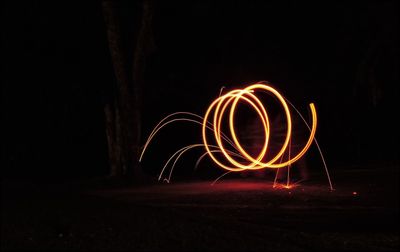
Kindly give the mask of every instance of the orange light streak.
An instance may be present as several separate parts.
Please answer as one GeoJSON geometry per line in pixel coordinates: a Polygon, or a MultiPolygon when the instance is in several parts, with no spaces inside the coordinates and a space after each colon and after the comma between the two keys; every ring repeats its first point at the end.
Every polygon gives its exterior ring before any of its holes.
{"type": "Polygon", "coordinates": [[[275,89],[263,83],[257,83],[242,89],[236,89],[216,99],[208,108],[203,119],[202,136],[205,149],[212,160],[222,168],[229,171],[255,170],[267,168],[271,168],[276,169],[288,166],[300,159],[307,151],[311,145],[315,135],[317,124],[317,117],[315,107],[313,103],[309,104],[312,116],[312,125],[309,138],[302,150],[295,156],[283,162],[278,160],[282,158],[288,147],[291,138],[292,124],[291,116],[289,108],[283,96],[275,89]],[[255,159],[245,151],[241,145],[236,134],[234,120],[236,107],[239,101],[244,101],[250,104],[252,108],[256,111],[262,122],[264,133],[264,143],[257,157],[255,159]],[[287,124],[287,130],[285,140],[279,152],[267,162],[263,161],[267,152],[270,128],[268,115],[266,109],[254,93],[259,90],[271,93],[279,100],[285,112],[287,124]],[[221,128],[223,115],[230,105],[229,116],[229,127],[232,138],[235,145],[235,149],[239,151],[240,155],[246,159],[247,163],[245,164],[238,162],[228,153],[223,144],[221,138],[221,128]],[[209,146],[209,142],[207,138],[207,124],[209,117],[213,117],[213,125],[214,139],[223,155],[230,165],[226,165],[214,155],[209,146]]]}
{"type": "Polygon", "coordinates": [[[273,169],[277,169],[273,187],[291,189],[296,184],[290,184],[290,177],[289,173],[291,165],[302,157],[309,149],[314,140],[323,162],[331,190],[333,190],[332,184],[326,163],[321,150],[315,136],[317,125],[317,116],[315,107],[313,103],[309,104],[312,120],[311,127],[294,105],[266,82],[259,82],[242,89],[236,89],[222,95],[222,87],[219,97],[212,102],[206,111],[204,117],[188,112],[175,112],[163,118],[156,126],[150,134],[143,147],[139,160],[141,161],[146,150],[157,133],[166,126],[175,122],[189,122],[201,125],[202,129],[202,137],[203,143],[192,144],[182,148],[175,152],[168,160],[163,167],[158,179],[161,180],[164,173],[171,162],[172,164],[168,177],[162,181],[170,182],[175,165],[182,155],[189,150],[200,147],[204,147],[206,151],[197,161],[195,167],[196,168],[201,160],[207,155],[219,166],[227,171],[217,178],[212,184],[215,184],[219,179],[232,172],[238,172],[246,170],[273,169]],[[264,140],[258,154],[254,157],[247,152],[241,144],[236,133],[237,131],[235,123],[236,109],[240,101],[246,103],[254,110],[261,121],[264,133],[264,140]],[[259,91],[271,94],[278,100],[285,114],[287,127],[286,128],[286,135],[281,148],[275,156],[266,161],[270,136],[270,120],[268,116],[267,109],[256,94],[259,91]],[[292,155],[291,150],[292,124],[292,117],[288,104],[295,110],[310,131],[309,137],[303,148],[296,155],[292,155]],[[284,186],[277,183],[277,179],[279,168],[288,167],[287,181],[284,186]],[[222,132],[221,127],[228,116],[228,126],[231,138],[222,132]],[[229,150],[225,148],[224,144],[227,144],[234,149],[229,150]],[[213,136],[213,144],[210,144],[209,136],[213,136]],[[207,135],[207,130],[211,131],[212,134],[207,135]],[[284,161],[285,153],[289,154],[284,161]],[[217,159],[215,153],[220,153],[217,159]],[[240,158],[240,162],[234,157],[240,158]]]}

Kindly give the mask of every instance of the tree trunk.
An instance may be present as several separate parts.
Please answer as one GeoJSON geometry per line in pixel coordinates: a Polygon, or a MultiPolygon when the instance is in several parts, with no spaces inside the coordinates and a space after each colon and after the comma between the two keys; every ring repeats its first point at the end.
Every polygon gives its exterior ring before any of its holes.
{"type": "Polygon", "coordinates": [[[114,88],[113,103],[105,106],[106,127],[109,151],[110,169],[111,167],[110,175],[114,177],[125,178],[130,182],[140,183],[144,178],[144,174],[139,165],[138,158],[140,153],[141,131],[141,87],[144,83],[145,59],[151,51],[153,47],[151,30],[152,10],[152,6],[150,2],[145,0],[141,3],[140,10],[136,10],[131,8],[124,3],[112,1],[103,1],[102,6],[107,30],[108,42],[116,79],[116,87],[114,88]],[[124,10],[132,11],[129,15],[135,15],[135,13],[141,17],[137,22],[124,22],[118,12],[124,10]]]}

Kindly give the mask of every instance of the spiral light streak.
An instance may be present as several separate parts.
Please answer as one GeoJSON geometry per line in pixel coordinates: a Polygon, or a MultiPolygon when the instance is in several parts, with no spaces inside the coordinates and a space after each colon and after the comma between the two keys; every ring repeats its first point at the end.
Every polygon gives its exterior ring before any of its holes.
{"type": "Polygon", "coordinates": [[[309,149],[314,140],[323,162],[331,190],[333,189],[327,166],[321,150],[315,137],[317,125],[317,116],[316,109],[313,103],[309,104],[312,120],[311,127],[306,121],[299,111],[283,96],[275,89],[264,82],[259,82],[242,89],[236,89],[224,94],[220,90],[220,96],[211,103],[203,117],[193,113],[187,112],[175,112],[163,118],[156,126],[150,134],[143,147],[139,162],[142,160],[144,154],[150,143],[158,132],[166,126],[174,122],[185,121],[201,125],[202,129],[202,137],[203,143],[199,143],[186,146],[175,152],[167,161],[163,167],[158,178],[161,180],[169,164],[173,161],[168,177],[163,180],[170,181],[175,166],[180,157],[186,152],[194,148],[203,147],[205,151],[196,162],[195,169],[203,158],[208,155],[216,164],[226,171],[211,184],[215,183],[222,177],[232,172],[238,172],[246,170],[256,170],[269,168],[278,170],[273,183],[276,188],[279,168],[288,167],[287,182],[284,188],[290,188],[289,182],[290,178],[289,171],[291,165],[302,157],[309,149]],[[246,103],[255,111],[261,122],[264,135],[263,144],[255,158],[245,150],[238,139],[235,121],[237,107],[240,102],[246,103]],[[271,127],[267,109],[256,94],[262,92],[272,94],[280,104],[285,115],[286,121],[286,135],[281,147],[275,156],[266,158],[270,137],[271,127]],[[293,108],[301,118],[309,130],[310,134],[307,141],[301,150],[294,156],[291,150],[292,126],[292,117],[288,104],[293,108]],[[230,137],[223,133],[221,128],[227,117],[228,129],[229,128],[230,137]],[[233,148],[229,149],[225,148],[226,143],[233,148]],[[240,158],[239,162],[234,157],[240,158]],[[209,139],[211,135],[214,139],[209,139]]]}
{"type": "Polygon", "coordinates": [[[207,110],[203,120],[202,136],[205,148],[212,160],[222,168],[229,171],[255,170],[267,168],[281,168],[289,165],[300,159],[308,150],[314,138],[317,125],[317,119],[316,110],[314,104],[310,103],[310,108],[312,116],[312,125],[310,135],[307,142],[301,151],[293,157],[283,162],[275,162],[281,158],[286,151],[291,137],[292,123],[290,111],[284,97],[275,89],[263,83],[257,83],[242,89],[234,90],[218,98],[211,104],[207,110]],[[257,158],[254,158],[247,153],[240,144],[236,134],[234,119],[236,106],[241,99],[251,105],[260,117],[264,128],[265,136],[264,144],[257,158]],[[287,130],[285,140],[279,152],[271,159],[267,162],[263,161],[267,152],[269,133],[270,132],[268,115],[266,110],[259,99],[253,94],[257,89],[271,93],[279,100],[285,112],[287,123],[287,130]],[[221,140],[221,126],[224,113],[231,102],[229,117],[229,126],[231,135],[236,147],[239,151],[241,155],[247,159],[247,164],[239,163],[228,154],[221,140]],[[213,154],[209,147],[209,140],[207,139],[206,124],[208,120],[213,114],[213,131],[215,140],[225,159],[231,165],[226,165],[213,154]]]}

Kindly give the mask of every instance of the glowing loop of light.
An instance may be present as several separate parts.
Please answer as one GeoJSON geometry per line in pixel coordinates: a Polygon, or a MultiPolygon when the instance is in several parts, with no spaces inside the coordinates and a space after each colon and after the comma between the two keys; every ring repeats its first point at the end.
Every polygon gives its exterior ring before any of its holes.
{"type": "Polygon", "coordinates": [[[267,168],[281,168],[289,165],[300,159],[308,150],[314,138],[317,125],[317,117],[315,107],[313,103],[309,104],[312,116],[312,126],[308,140],[304,147],[298,154],[286,161],[282,162],[276,162],[281,159],[288,147],[291,138],[292,122],[290,111],[284,97],[275,89],[263,83],[257,83],[242,89],[238,89],[221,96],[211,103],[204,116],[202,128],[202,137],[205,148],[208,154],[214,162],[224,169],[231,171],[256,170],[267,168]],[[256,158],[253,157],[246,152],[241,145],[237,137],[235,127],[234,120],[236,108],[239,101],[247,102],[256,112],[260,118],[263,126],[264,134],[264,142],[259,154],[256,158]],[[254,93],[258,90],[265,91],[274,95],[279,101],[282,106],[286,116],[287,126],[286,137],[280,150],[275,156],[266,162],[262,161],[267,154],[270,132],[270,125],[267,110],[254,93]],[[234,146],[246,160],[246,164],[239,162],[233,158],[231,152],[225,149],[222,140],[222,136],[221,127],[223,116],[228,109],[229,111],[229,127],[234,146]],[[232,166],[225,165],[217,159],[210,147],[206,132],[207,128],[207,122],[211,116],[213,120],[213,127],[214,137],[218,147],[225,158],[232,166]]]}

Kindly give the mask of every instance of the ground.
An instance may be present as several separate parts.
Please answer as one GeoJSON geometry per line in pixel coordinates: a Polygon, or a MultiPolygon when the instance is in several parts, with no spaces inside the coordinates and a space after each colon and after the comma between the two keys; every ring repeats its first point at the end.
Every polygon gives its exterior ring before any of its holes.
{"type": "Polygon", "coordinates": [[[2,183],[1,240],[1,251],[10,250],[144,250],[152,251],[165,250],[234,250],[259,251],[278,250],[282,251],[303,250],[337,251],[342,250],[399,251],[399,234],[398,230],[399,206],[398,167],[381,169],[377,167],[373,169],[364,169],[354,168],[333,172],[335,190],[331,191],[325,177],[291,188],[273,188],[270,180],[250,178],[223,179],[212,186],[211,181],[198,181],[162,183],[145,186],[106,186],[63,183],[58,185],[24,184],[20,181],[7,180],[2,183]]]}

